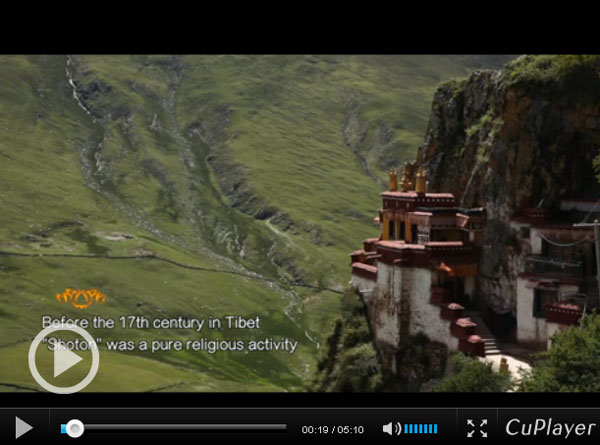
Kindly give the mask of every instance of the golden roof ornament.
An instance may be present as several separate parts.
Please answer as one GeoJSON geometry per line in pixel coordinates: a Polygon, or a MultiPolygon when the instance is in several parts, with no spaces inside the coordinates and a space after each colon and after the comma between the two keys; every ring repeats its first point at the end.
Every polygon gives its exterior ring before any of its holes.
{"type": "Polygon", "coordinates": [[[398,186],[397,173],[395,168],[391,168],[390,170],[389,177],[389,191],[396,191],[398,190],[398,186]]]}
{"type": "Polygon", "coordinates": [[[408,163],[405,163],[404,166],[403,174],[401,184],[401,192],[406,192],[410,190],[411,184],[409,177],[408,170],[408,163]]]}

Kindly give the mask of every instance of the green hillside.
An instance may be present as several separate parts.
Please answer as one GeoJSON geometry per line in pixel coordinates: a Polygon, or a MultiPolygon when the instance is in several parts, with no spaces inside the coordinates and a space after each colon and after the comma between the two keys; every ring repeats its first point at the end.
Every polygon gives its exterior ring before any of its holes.
{"type": "MultiPolygon", "coordinates": [[[[510,58],[497,56],[1,56],[0,65],[0,252],[0,359],[12,364],[0,367],[0,390],[27,390],[37,387],[26,366],[28,344],[41,328],[41,315],[84,317],[135,314],[151,317],[259,315],[265,323],[257,337],[288,337],[301,343],[294,355],[278,352],[263,354],[169,352],[158,354],[103,352],[100,373],[87,390],[302,391],[315,366],[317,349],[338,311],[339,293],[348,281],[348,253],[376,231],[371,223],[388,168],[413,158],[426,128],[432,93],[437,83],[481,67],[498,67],[510,58]],[[55,295],[67,288],[98,288],[109,297],[107,303],[80,310],[57,303],[55,295]],[[189,269],[154,258],[159,256],[197,269],[189,269]]],[[[94,332],[92,334],[140,340],[156,338],[156,331],[94,332]]],[[[191,333],[163,331],[160,338],[190,338],[191,333]]],[[[225,338],[232,333],[223,331],[212,336],[225,338]]]]}

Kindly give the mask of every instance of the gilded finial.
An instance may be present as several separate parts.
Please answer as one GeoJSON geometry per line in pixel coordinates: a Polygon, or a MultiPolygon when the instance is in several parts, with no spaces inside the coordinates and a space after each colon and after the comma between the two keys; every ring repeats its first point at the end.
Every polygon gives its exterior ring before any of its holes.
{"type": "Polygon", "coordinates": [[[410,190],[411,184],[409,177],[408,170],[408,163],[405,163],[404,166],[403,174],[401,184],[401,192],[406,192],[410,190]]]}
{"type": "Polygon", "coordinates": [[[398,187],[397,174],[395,167],[390,169],[389,178],[389,191],[397,191],[398,187]]]}

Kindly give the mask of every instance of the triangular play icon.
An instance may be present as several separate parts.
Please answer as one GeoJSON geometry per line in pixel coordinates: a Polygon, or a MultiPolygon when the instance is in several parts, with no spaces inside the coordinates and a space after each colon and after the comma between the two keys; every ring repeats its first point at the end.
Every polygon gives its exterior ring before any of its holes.
{"type": "Polygon", "coordinates": [[[17,439],[28,432],[33,429],[33,427],[18,417],[15,416],[15,439],[17,439]]]}
{"type": "Polygon", "coordinates": [[[82,358],[69,350],[61,346],[60,346],[55,349],[54,354],[54,378],[55,378],[72,367],[73,366],[83,360],[82,358]]]}

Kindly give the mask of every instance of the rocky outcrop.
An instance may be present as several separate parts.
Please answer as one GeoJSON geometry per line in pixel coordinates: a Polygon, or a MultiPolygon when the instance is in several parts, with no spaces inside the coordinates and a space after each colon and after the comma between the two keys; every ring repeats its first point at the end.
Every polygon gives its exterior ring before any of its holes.
{"type": "Polygon", "coordinates": [[[570,196],[591,198],[600,196],[593,163],[600,145],[600,61],[594,56],[527,56],[510,63],[501,71],[476,71],[468,79],[443,83],[435,93],[424,143],[419,149],[418,160],[427,170],[430,191],[452,192],[463,207],[483,206],[487,208],[487,229],[481,241],[482,254],[479,266],[479,290],[494,311],[501,314],[515,311],[515,277],[520,269],[523,259],[510,243],[511,236],[509,221],[518,209],[527,206],[551,207],[561,197],[570,196]]]}

